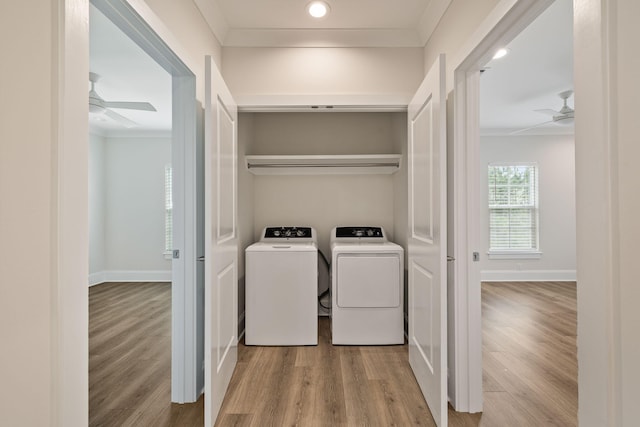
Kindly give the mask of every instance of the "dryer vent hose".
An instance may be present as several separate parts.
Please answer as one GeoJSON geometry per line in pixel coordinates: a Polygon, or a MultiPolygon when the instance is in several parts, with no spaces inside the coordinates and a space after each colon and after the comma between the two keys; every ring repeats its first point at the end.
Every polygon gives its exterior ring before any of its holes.
{"type": "MultiPolygon", "coordinates": [[[[323,264],[326,268],[328,280],[327,288],[323,292],[318,295],[318,303],[325,309],[330,310],[331,308],[330,306],[326,306],[322,303],[322,299],[328,294],[330,294],[331,284],[331,272],[330,263],[322,251],[318,249],[318,257],[323,260],[323,264]]],[[[320,274],[318,274],[318,280],[320,280],[320,274]]]]}

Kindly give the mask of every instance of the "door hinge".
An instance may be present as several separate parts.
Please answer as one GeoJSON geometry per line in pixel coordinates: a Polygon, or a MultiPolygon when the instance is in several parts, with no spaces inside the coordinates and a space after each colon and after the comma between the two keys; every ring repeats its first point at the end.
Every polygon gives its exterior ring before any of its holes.
{"type": "Polygon", "coordinates": [[[180,255],[180,251],[176,249],[175,248],[172,252],[172,258],[175,259],[179,259],[180,255]]]}

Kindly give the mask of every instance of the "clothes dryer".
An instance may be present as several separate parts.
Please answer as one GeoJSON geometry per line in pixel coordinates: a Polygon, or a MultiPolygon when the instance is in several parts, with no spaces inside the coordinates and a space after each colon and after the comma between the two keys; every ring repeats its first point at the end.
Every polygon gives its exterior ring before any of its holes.
{"type": "Polygon", "coordinates": [[[318,345],[318,310],[317,306],[318,256],[316,233],[312,227],[266,227],[259,242],[253,244],[246,249],[245,270],[245,345],[281,346],[318,345]]]}
{"type": "Polygon", "coordinates": [[[403,300],[404,252],[402,247],[388,241],[382,227],[359,227],[337,227],[333,229],[331,239],[332,267],[332,302],[331,319],[332,343],[348,345],[373,345],[404,344],[403,300]]]}

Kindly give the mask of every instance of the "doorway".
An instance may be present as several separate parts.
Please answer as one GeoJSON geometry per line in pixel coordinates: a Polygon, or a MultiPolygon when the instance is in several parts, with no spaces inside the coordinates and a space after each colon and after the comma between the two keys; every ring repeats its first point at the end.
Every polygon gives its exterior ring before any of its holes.
{"type": "Polygon", "coordinates": [[[514,420],[531,411],[567,425],[577,425],[576,268],[575,139],[573,129],[573,9],[571,1],[557,0],[505,46],[508,55],[490,60],[480,75],[480,201],[481,243],[480,252],[483,346],[483,400],[489,408],[506,400],[512,400],[510,415],[514,420]]]}
{"type": "Polygon", "coordinates": [[[91,4],[96,8],[171,76],[171,107],[172,125],[170,133],[172,192],[173,205],[171,215],[172,234],[173,238],[172,248],[165,248],[171,255],[171,349],[171,401],[176,403],[195,402],[203,390],[204,380],[203,352],[204,332],[203,311],[201,307],[203,283],[198,283],[198,243],[197,238],[198,234],[197,181],[197,129],[195,87],[195,75],[163,40],[140,16],[131,4],[123,0],[92,0],[91,4]]]}
{"type": "Polygon", "coordinates": [[[451,223],[454,229],[452,255],[457,260],[453,269],[453,295],[449,302],[450,310],[454,313],[450,327],[450,346],[454,349],[449,358],[453,373],[450,379],[450,400],[459,411],[482,412],[482,367],[481,278],[479,262],[482,245],[480,231],[483,227],[478,216],[481,204],[480,171],[480,88],[481,70],[491,59],[496,49],[509,43],[552,4],[553,0],[540,0],[532,2],[517,2],[500,11],[502,15],[492,17],[495,21],[488,19],[478,31],[477,38],[479,42],[462,55],[454,71],[455,103],[455,117],[453,135],[452,154],[449,165],[453,171],[451,211],[451,223]]]}

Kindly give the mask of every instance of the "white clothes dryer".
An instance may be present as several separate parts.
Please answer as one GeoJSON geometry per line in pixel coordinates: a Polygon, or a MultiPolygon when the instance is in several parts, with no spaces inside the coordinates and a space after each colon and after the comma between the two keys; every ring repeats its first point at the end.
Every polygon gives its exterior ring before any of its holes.
{"type": "Polygon", "coordinates": [[[260,241],[247,247],[245,263],[245,345],[280,346],[318,345],[318,310],[317,306],[318,256],[316,233],[312,227],[266,227],[263,231],[260,241]]]}
{"type": "Polygon", "coordinates": [[[332,264],[332,279],[331,283],[332,297],[331,324],[333,344],[350,345],[384,345],[404,343],[403,295],[404,261],[404,251],[402,247],[388,241],[382,227],[337,227],[332,230],[331,242],[332,264]]]}

